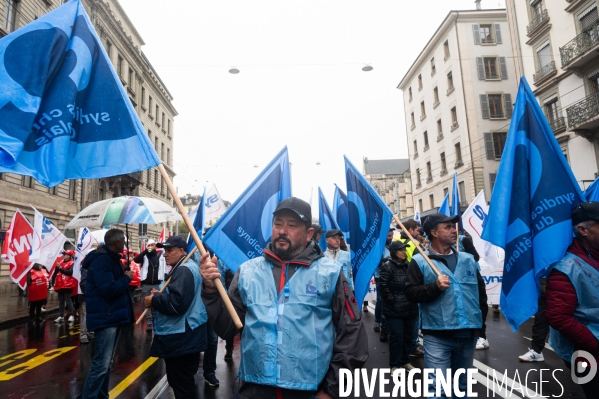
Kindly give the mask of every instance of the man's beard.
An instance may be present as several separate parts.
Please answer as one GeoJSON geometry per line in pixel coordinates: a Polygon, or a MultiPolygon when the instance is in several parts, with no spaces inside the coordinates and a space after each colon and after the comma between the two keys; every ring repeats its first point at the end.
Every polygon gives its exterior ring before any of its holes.
{"type": "Polygon", "coordinates": [[[274,254],[278,256],[282,260],[288,261],[294,258],[302,252],[306,248],[301,243],[295,246],[293,246],[291,242],[287,237],[282,237],[280,236],[273,240],[272,241],[273,245],[272,246],[274,254]],[[280,240],[284,240],[289,244],[287,249],[281,249],[276,246],[276,242],[280,240]]]}

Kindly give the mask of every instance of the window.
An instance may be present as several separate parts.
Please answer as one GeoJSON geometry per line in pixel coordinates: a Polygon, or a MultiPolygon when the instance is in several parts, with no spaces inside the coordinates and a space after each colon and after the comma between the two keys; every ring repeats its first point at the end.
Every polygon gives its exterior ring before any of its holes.
{"type": "Polygon", "coordinates": [[[434,87],[433,91],[434,101],[433,107],[435,107],[439,104],[439,100],[438,87],[434,87]]]}
{"type": "Polygon", "coordinates": [[[165,152],[165,145],[163,142],[161,145],[161,160],[164,161],[165,161],[165,156],[164,158],[165,152]]]}
{"type": "Polygon", "coordinates": [[[160,105],[156,104],[155,109],[155,115],[157,125],[158,123],[158,118],[160,113],[159,110],[159,106],[160,105]]]}
{"type": "Polygon", "coordinates": [[[427,182],[433,181],[432,180],[432,172],[431,163],[429,160],[426,164],[427,172],[427,182]]]}
{"type": "Polygon", "coordinates": [[[151,171],[152,170],[148,169],[146,175],[146,184],[148,188],[151,188],[151,171]]]}
{"type": "Polygon", "coordinates": [[[166,161],[168,166],[172,165],[171,164],[170,148],[167,148],[167,159],[166,161]]]}
{"type": "Polygon", "coordinates": [[[430,62],[431,62],[431,76],[435,74],[436,72],[435,60],[434,57],[433,57],[430,62]]]}
{"type": "Polygon", "coordinates": [[[145,107],[146,103],[145,105],[145,98],[146,96],[145,89],[146,88],[142,87],[141,98],[141,105],[145,107]]]}
{"type": "Polygon", "coordinates": [[[456,161],[455,162],[455,167],[457,167],[463,165],[461,150],[461,146],[459,142],[455,144],[454,143],[455,157],[456,161]]]}
{"type": "Polygon", "coordinates": [[[99,201],[107,199],[106,198],[107,189],[106,187],[106,183],[103,179],[100,183],[99,191],[98,196],[99,201]]]}
{"type": "Polygon", "coordinates": [[[119,55],[117,59],[117,72],[118,76],[122,78],[123,58],[119,55]]]}
{"type": "Polygon", "coordinates": [[[22,180],[21,185],[28,188],[33,188],[34,186],[34,181],[31,176],[22,176],[22,180]]]}
{"type": "Polygon", "coordinates": [[[424,146],[425,152],[429,147],[428,132],[426,131],[423,132],[424,144],[424,146]]]}
{"type": "Polygon", "coordinates": [[[411,129],[414,129],[415,127],[415,119],[414,112],[411,112],[411,129]]]}
{"type": "Polygon", "coordinates": [[[164,177],[163,179],[161,175],[161,177],[160,192],[163,197],[165,194],[165,186],[164,177]]]}
{"type": "Polygon", "coordinates": [[[418,200],[419,210],[422,211],[423,209],[423,204],[422,199],[420,199],[418,200]]]}
{"type": "Polygon", "coordinates": [[[458,182],[458,189],[460,198],[460,202],[466,202],[466,201],[465,182],[464,181],[458,182]]]}
{"type": "Polygon", "coordinates": [[[490,25],[480,25],[480,39],[482,44],[494,43],[494,41],[492,31],[492,25],[488,24],[490,25]]]}
{"type": "Polygon", "coordinates": [[[131,88],[132,90],[134,86],[134,71],[131,69],[129,69],[128,76],[128,83],[131,88]]]}
{"type": "Polygon", "coordinates": [[[451,93],[454,89],[454,85],[453,78],[451,70],[447,75],[447,84],[448,88],[447,90],[447,94],[451,93]]]}
{"type": "Polygon", "coordinates": [[[451,115],[451,119],[452,123],[451,127],[452,129],[453,130],[458,127],[457,115],[457,111],[455,106],[453,107],[452,107],[450,111],[451,115]]]}
{"type": "Polygon", "coordinates": [[[420,120],[422,121],[426,116],[425,104],[423,100],[420,104],[421,108],[421,115],[420,120]]]}
{"type": "Polygon", "coordinates": [[[438,135],[441,135],[442,133],[442,123],[441,119],[438,119],[437,122],[437,127],[438,135]]]}
{"type": "Polygon", "coordinates": [[[159,146],[159,140],[157,136],[155,139],[155,150],[157,153],[159,146]]]}
{"type": "Polygon", "coordinates": [[[413,98],[412,92],[412,88],[410,86],[408,90],[409,96],[409,102],[411,102],[413,98]]]}
{"type": "Polygon", "coordinates": [[[158,175],[158,171],[156,170],[154,170],[154,190],[157,191],[158,191],[158,179],[159,179],[158,175]]]}
{"type": "Polygon", "coordinates": [[[443,45],[444,49],[444,60],[446,61],[450,56],[450,52],[449,47],[448,40],[446,40],[443,45]]]}
{"type": "Polygon", "coordinates": [[[502,100],[502,94],[489,94],[488,96],[490,117],[491,119],[496,118],[503,118],[504,116],[502,100]]]}
{"type": "Polygon", "coordinates": [[[474,24],[472,25],[474,37],[474,42],[476,45],[485,44],[501,44],[502,42],[501,31],[500,24],[496,23],[494,24],[481,24],[483,25],[474,24]]]}
{"type": "Polygon", "coordinates": [[[545,44],[537,50],[538,69],[540,69],[552,62],[552,58],[551,54],[550,43],[548,42],[545,44]]]}
{"type": "Polygon", "coordinates": [[[11,32],[15,29],[16,19],[16,14],[17,0],[6,0],[5,5],[3,20],[3,28],[9,32],[11,32]]]}
{"type": "Polygon", "coordinates": [[[166,127],[165,122],[165,114],[163,111],[162,114],[161,124],[163,128],[163,131],[166,127]]]}
{"type": "Polygon", "coordinates": [[[503,119],[505,118],[510,119],[512,115],[512,109],[511,94],[507,93],[502,94],[484,94],[480,95],[481,109],[483,119],[503,119]]]}
{"type": "Polygon", "coordinates": [[[595,74],[597,75],[592,76],[589,78],[591,89],[592,94],[599,93],[599,74],[595,74]]]}
{"type": "Polygon", "coordinates": [[[446,162],[445,152],[441,152],[443,153],[440,153],[441,171],[441,174],[447,173],[447,169],[446,162]]]}
{"type": "Polygon", "coordinates": [[[507,132],[495,132],[491,133],[485,133],[484,135],[486,155],[487,159],[492,160],[497,160],[501,159],[507,136],[507,132]]]}
{"type": "Polygon", "coordinates": [[[490,173],[489,175],[490,187],[491,193],[492,193],[496,179],[497,174],[495,173],[490,173]]]}
{"type": "Polygon", "coordinates": [[[431,194],[429,196],[429,201],[430,209],[434,208],[434,196],[435,195],[431,194]]]}
{"type": "Polygon", "coordinates": [[[418,86],[419,91],[422,90],[423,86],[423,83],[421,74],[419,74],[418,77],[418,84],[419,88],[418,86]]]}
{"type": "Polygon", "coordinates": [[[594,4],[588,8],[580,14],[579,14],[578,18],[580,22],[580,26],[581,32],[588,32],[592,39],[596,39],[597,38],[593,28],[594,23],[596,22],[599,16],[598,15],[596,4],[594,4]]]}
{"type": "Polygon", "coordinates": [[[110,41],[107,41],[106,44],[106,52],[108,56],[109,60],[111,57],[112,49],[112,45],[110,41]]]}
{"type": "Polygon", "coordinates": [[[48,188],[48,193],[51,195],[57,195],[58,193],[58,185],[50,188],[48,188]]]}
{"type": "Polygon", "coordinates": [[[550,100],[545,102],[544,106],[545,112],[547,118],[550,123],[557,121],[560,117],[560,113],[559,109],[557,96],[554,97],[554,98],[550,100]]]}
{"type": "MultiPolygon", "coordinates": [[[[484,80],[484,79],[491,80],[500,78],[499,74],[498,57],[477,57],[477,63],[478,67],[479,79],[484,80]]],[[[500,57],[503,58],[503,62],[505,65],[505,57],[500,57]]],[[[507,76],[504,77],[507,78],[507,76]]]]}
{"type": "Polygon", "coordinates": [[[71,200],[75,200],[76,194],[77,181],[75,180],[70,180],[69,183],[69,199],[71,200]]]}
{"type": "Polygon", "coordinates": [[[171,134],[171,122],[169,118],[167,121],[167,133],[169,137],[171,134]]]}
{"type": "Polygon", "coordinates": [[[542,0],[535,0],[531,1],[531,7],[533,12],[532,19],[541,16],[542,13],[545,9],[545,7],[542,0]]]}
{"type": "Polygon", "coordinates": [[[418,167],[416,170],[416,188],[421,187],[421,181],[420,170],[418,167]]]}
{"type": "Polygon", "coordinates": [[[417,140],[414,140],[413,142],[414,152],[414,156],[416,157],[418,153],[417,140]]]}
{"type": "Polygon", "coordinates": [[[448,187],[444,187],[446,188],[443,188],[443,197],[447,196],[449,191],[448,187]]]}

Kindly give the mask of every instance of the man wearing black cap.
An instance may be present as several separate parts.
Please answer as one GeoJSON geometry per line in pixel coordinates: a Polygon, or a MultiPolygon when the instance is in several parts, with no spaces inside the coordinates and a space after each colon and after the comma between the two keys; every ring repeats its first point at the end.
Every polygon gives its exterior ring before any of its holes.
{"type": "MultiPolygon", "coordinates": [[[[409,301],[419,303],[421,319],[421,328],[423,335],[424,356],[426,367],[443,370],[451,369],[453,374],[460,369],[472,368],[476,342],[487,310],[486,286],[480,274],[479,267],[471,254],[456,251],[453,246],[456,242],[457,234],[455,226],[460,216],[449,217],[439,212],[429,216],[422,227],[432,243],[426,253],[441,275],[437,276],[422,254],[415,254],[410,263],[407,274],[406,295],[409,301]]],[[[466,392],[466,375],[459,375],[459,391],[466,392]]],[[[434,375],[428,389],[433,392],[435,388],[434,375]]]]}
{"type": "MultiPolygon", "coordinates": [[[[311,208],[305,201],[293,197],[281,201],[274,212],[271,241],[263,251],[263,255],[240,265],[229,288],[228,294],[244,326],[242,334],[239,373],[242,383],[237,398],[298,399],[339,397],[339,369],[344,368],[352,370],[363,366],[368,358],[368,344],[366,334],[348,282],[337,263],[326,257],[312,239],[311,208]]],[[[239,331],[232,321],[215,287],[213,280],[220,277],[215,259],[209,260],[207,253],[201,260],[201,273],[204,281],[202,295],[211,324],[219,336],[224,339],[232,337],[239,331]]]]}
{"type": "Polygon", "coordinates": [[[200,352],[205,351],[207,346],[206,340],[207,334],[206,326],[207,318],[206,310],[200,296],[202,279],[197,263],[190,259],[186,262],[182,263],[186,255],[188,247],[187,243],[182,237],[173,236],[168,238],[166,242],[156,244],[160,248],[164,248],[164,256],[167,264],[172,267],[170,273],[166,276],[166,280],[171,279],[168,286],[162,294],[153,288],[151,295],[144,297],[144,304],[154,312],[154,336],[151,348],[150,355],[164,358],[168,383],[172,388],[176,398],[180,399],[197,397],[194,378],[199,366],[200,352]]]}
{"type": "MultiPolygon", "coordinates": [[[[563,358],[569,369],[575,351],[586,351],[599,362],[599,202],[586,202],[578,205],[572,213],[572,223],[575,237],[570,245],[564,258],[550,268],[546,290],[546,317],[552,329],[549,342],[557,354],[563,358]]],[[[591,380],[581,384],[587,398],[596,398],[599,390],[599,372],[591,380]]],[[[581,359],[579,354],[576,367],[581,359]]],[[[590,359],[584,359],[588,365],[590,359]]]]}
{"type": "Polygon", "coordinates": [[[327,248],[324,254],[341,265],[341,269],[347,280],[353,291],[353,281],[351,273],[351,258],[349,252],[340,250],[341,238],[343,234],[339,229],[331,229],[326,232],[325,236],[327,244],[327,248]]]}

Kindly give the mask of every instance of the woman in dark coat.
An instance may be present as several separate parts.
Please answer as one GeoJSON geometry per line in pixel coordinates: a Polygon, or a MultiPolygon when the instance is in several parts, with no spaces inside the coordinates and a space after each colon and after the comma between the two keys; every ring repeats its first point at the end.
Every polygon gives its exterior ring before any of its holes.
{"type": "Polygon", "coordinates": [[[383,314],[388,322],[390,338],[389,344],[390,356],[389,364],[392,369],[402,367],[409,371],[414,368],[409,361],[409,355],[416,325],[418,321],[418,304],[408,302],[404,292],[408,265],[406,251],[407,244],[395,240],[389,247],[390,259],[381,267],[379,282],[379,287],[383,303],[383,314]]]}

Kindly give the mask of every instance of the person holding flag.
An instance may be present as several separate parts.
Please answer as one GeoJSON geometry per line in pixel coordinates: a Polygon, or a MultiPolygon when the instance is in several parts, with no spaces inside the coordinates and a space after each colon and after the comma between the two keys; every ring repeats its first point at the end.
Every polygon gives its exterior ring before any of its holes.
{"type": "MultiPolygon", "coordinates": [[[[363,367],[368,357],[368,345],[366,332],[348,282],[339,265],[324,255],[313,241],[312,214],[310,204],[292,196],[279,202],[273,214],[272,238],[261,255],[240,265],[229,288],[228,294],[244,326],[242,333],[239,376],[242,381],[237,397],[271,399],[286,397],[308,398],[312,395],[318,398],[339,397],[339,372],[341,368],[353,369],[363,367]]],[[[203,278],[202,298],[206,306],[209,320],[218,335],[226,340],[239,332],[226,310],[213,281],[220,276],[215,258],[210,259],[206,253],[201,259],[200,271],[203,278]]]]}
{"type": "Polygon", "coordinates": [[[68,322],[70,323],[74,322],[74,317],[75,309],[71,297],[73,289],[77,287],[77,281],[73,276],[73,270],[75,250],[65,250],[63,253],[63,259],[55,268],[55,273],[53,277],[53,282],[54,290],[58,293],[59,307],[59,315],[57,319],[55,319],[55,323],[61,323],[64,321],[65,313],[65,301],[68,311],[68,322]]]}

